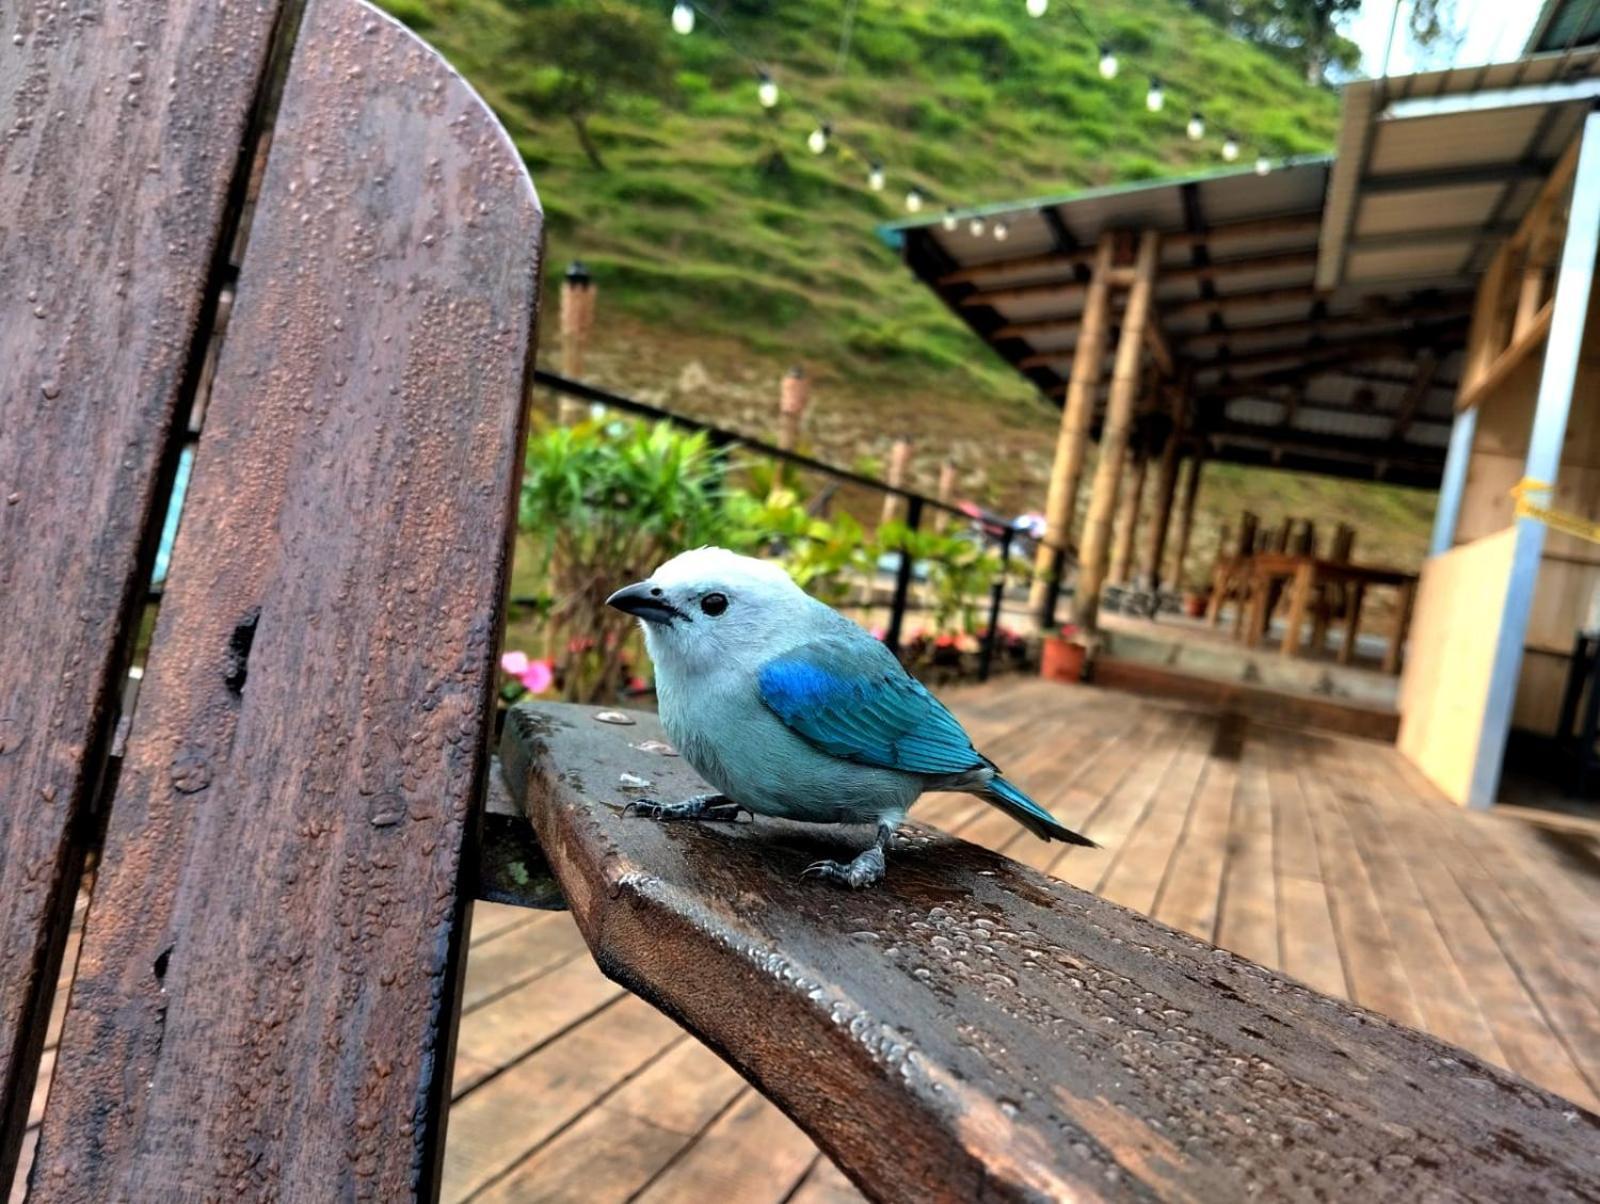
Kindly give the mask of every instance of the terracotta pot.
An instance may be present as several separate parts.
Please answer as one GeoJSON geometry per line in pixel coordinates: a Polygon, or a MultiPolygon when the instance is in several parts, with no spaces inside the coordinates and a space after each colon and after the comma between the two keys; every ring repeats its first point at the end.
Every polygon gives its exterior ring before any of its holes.
{"type": "Polygon", "coordinates": [[[1042,643],[1041,676],[1048,680],[1075,683],[1082,680],[1085,658],[1085,650],[1083,646],[1061,637],[1046,637],[1042,643]]]}
{"type": "Polygon", "coordinates": [[[1184,595],[1183,604],[1184,613],[1187,617],[1196,618],[1204,617],[1208,601],[1207,595],[1195,593],[1188,593],[1184,595]]]}

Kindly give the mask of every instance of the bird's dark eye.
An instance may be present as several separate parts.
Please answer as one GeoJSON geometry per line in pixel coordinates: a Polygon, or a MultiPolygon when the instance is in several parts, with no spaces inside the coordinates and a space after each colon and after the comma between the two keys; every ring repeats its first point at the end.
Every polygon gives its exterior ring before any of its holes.
{"type": "Polygon", "coordinates": [[[727,610],[728,600],[724,594],[712,592],[702,597],[700,601],[701,610],[707,615],[714,617],[719,616],[727,610]]]}

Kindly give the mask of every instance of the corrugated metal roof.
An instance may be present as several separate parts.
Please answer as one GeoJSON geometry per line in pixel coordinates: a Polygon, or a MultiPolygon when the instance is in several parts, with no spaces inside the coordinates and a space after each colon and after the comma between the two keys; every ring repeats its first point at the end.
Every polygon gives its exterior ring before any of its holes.
{"type": "Polygon", "coordinates": [[[1593,0],[1546,0],[1531,31],[1525,54],[1534,54],[1565,50],[1593,45],[1600,41],[1600,5],[1596,5],[1593,0]]]}
{"type": "Polygon", "coordinates": [[[1600,52],[1585,49],[1496,64],[1351,83],[1344,91],[1344,112],[1329,190],[1316,281],[1319,288],[1404,284],[1453,289],[1470,287],[1536,195],[1539,183],[1576,133],[1597,89],[1581,85],[1600,76],[1600,52]]]}
{"type": "Polygon", "coordinates": [[[1428,417],[1449,421],[1453,371],[1436,372],[1437,383],[1412,389],[1416,357],[1404,356],[1385,378],[1367,381],[1373,359],[1434,342],[1443,356],[1464,328],[1469,299],[1403,290],[1316,292],[1313,279],[1331,161],[1321,157],[1282,165],[1263,176],[1250,169],[1024,201],[901,222],[883,230],[925,282],[1004,358],[1057,399],[1070,373],[1094,244],[1104,232],[1156,229],[1165,235],[1154,296],[1160,327],[1172,350],[1192,370],[1196,396],[1212,421],[1207,433],[1215,458],[1271,463],[1351,476],[1379,476],[1425,484],[1434,482],[1443,458],[1428,417]],[[1005,222],[1007,238],[994,239],[995,222],[1005,222]]]}

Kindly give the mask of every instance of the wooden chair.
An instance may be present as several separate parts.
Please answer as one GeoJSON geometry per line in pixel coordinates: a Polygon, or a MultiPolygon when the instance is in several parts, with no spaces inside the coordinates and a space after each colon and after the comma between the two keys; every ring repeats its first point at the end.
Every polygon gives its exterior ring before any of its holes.
{"type": "Polygon", "coordinates": [[[651,750],[649,716],[620,729],[577,707],[515,712],[503,753],[514,806],[491,791],[490,709],[538,291],[539,205],[515,151],[480,102],[430,50],[358,0],[312,0],[300,11],[177,0],[105,8],[93,22],[34,7],[9,17],[29,69],[6,75],[7,172],[0,198],[0,278],[28,301],[0,308],[0,666],[0,1187],[12,1178],[86,847],[104,844],[31,1181],[31,1201],[424,1200],[436,1196],[466,922],[474,891],[548,905],[527,815],[601,967],[690,1026],[777,1100],[877,1199],[946,1201],[1089,1197],[1600,1197],[1600,1138],[1572,1105],[1475,1059],[977,848],[913,827],[884,888],[850,895],[798,880],[794,870],[834,835],[764,823],[692,832],[621,819],[609,786],[638,768],[667,796],[696,787],[683,761],[651,750]],[[163,505],[187,418],[203,411],[191,482],[135,714],[117,714],[163,505]],[[490,844],[521,839],[503,876],[490,844]],[[54,113],[105,118],[53,132],[54,113]]]}

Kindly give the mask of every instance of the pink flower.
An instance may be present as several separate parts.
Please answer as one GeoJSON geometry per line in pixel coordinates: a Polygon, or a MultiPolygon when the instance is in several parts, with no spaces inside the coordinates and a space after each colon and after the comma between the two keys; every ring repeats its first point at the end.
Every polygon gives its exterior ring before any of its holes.
{"type": "Polygon", "coordinates": [[[875,639],[881,642],[886,638],[886,629],[881,626],[875,626],[870,629],[869,634],[875,639]]]}
{"type": "Polygon", "coordinates": [[[513,650],[504,652],[500,660],[500,665],[503,671],[514,677],[519,677],[526,672],[530,663],[526,654],[520,651],[513,650]]]}
{"type": "Polygon", "coordinates": [[[540,694],[550,689],[554,682],[554,675],[550,662],[546,660],[526,661],[524,671],[517,675],[523,686],[532,694],[540,694]]]}
{"type": "Polygon", "coordinates": [[[648,685],[642,677],[635,676],[630,678],[627,684],[627,689],[631,692],[640,693],[644,692],[648,689],[648,685]]]}

